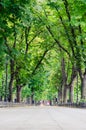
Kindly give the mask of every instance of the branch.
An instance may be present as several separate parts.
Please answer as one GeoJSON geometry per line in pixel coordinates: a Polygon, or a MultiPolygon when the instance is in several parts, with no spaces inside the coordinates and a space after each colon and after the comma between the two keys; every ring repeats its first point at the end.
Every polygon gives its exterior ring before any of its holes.
{"type": "Polygon", "coordinates": [[[35,67],[35,68],[32,73],[33,76],[35,74],[35,72],[40,65],[45,56],[48,51],[47,49],[43,54],[41,58],[38,62],[36,66],[35,67]]]}
{"type": "Polygon", "coordinates": [[[69,56],[70,58],[70,54],[60,43],[54,36],[49,26],[46,26],[47,29],[51,35],[54,40],[61,49],[66,52],[69,56]]]}
{"type": "Polygon", "coordinates": [[[34,39],[41,33],[43,32],[41,31],[39,32],[37,32],[34,36],[29,42],[30,45],[31,41],[32,43],[34,39]]]}
{"type": "Polygon", "coordinates": [[[59,17],[60,20],[63,26],[68,40],[71,48],[72,50],[73,55],[75,56],[75,54],[72,42],[69,34],[67,30],[67,28],[64,22],[63,21],[62,15],[61,17],[59,10],[58,12],[58,8],[55,8],[58,13],[59,17]]]}
{"type": "Polygon", "coordinates": [[[62,76],[62,84],[64,84],[65,85],[67,80],[67,76],[65,70],[65,61],[63,56],[61,63],[62,76]]]}
{"type": "MultiPolygon", "coordinates": [[[[46,26],[47,29],[51,35],[54,40],[61,49],[66,52],[69,56],[70,58],[70,55],[68,51],[62,46],[61,45],[59,41],[55,38],[49,26],[46,26]]],[[[38,18],[43,22],[43,21],[39,15],[38,14],[38,18]]],[[[47,15],[44,9],[45,16],[47,17],[47,15]]]]}
{"type": "Polygon", "coordinates": [[[67,16],[70,24],[69,23],[71,32],[73,38],[73,42],[76,46],[77,45],[76,38],[75,31],[72,25],[71,24],[71,17],[69,9],[69,5],[67,0],[61,0],[65,3],[64,4],[66,11],[67,16]]]}
{"type": "Polygon", "coordinates": [[[55,45],[53,44],[49,49],[45,50],[42,56],[41,55],[41,59],[40,59],[35,67],[35,68],[32,73],[31,75],[34,75],[36,71],[42,62],[45,56],[50,49],[51,48],[55,45]]]}
{"type": "MultiPolygon", "coordinates": [[[[80,23],[79,25],[79,32],[82,37],[82,31],[80,23]]],[[[83,45],[84,44],[82,38],[81,39],[81,45],[83,45]]]]}
{"type": "Polygon", "coordinates": [[[77,75],[77,70],[75,66],[74,68],[74,64],[72,68],[71,80],[69,84],[67,85],[70,87],[77,75]]]}
{"type": "Polygon", "coordinates": [[[29,42],[27,38],[26,39],[26,49],[25,54],[27,54],[29,46],[34,40],[42,31],[38,32],[37,32],[29,42]]]}
{"type": "Polygon", "coordinates": [[[31,27],[30,25],[29,27],[25,29],[25,37],[26,47],[25,54],[27,54],[29,44],[28,41],[28,37],[31,27]]]}

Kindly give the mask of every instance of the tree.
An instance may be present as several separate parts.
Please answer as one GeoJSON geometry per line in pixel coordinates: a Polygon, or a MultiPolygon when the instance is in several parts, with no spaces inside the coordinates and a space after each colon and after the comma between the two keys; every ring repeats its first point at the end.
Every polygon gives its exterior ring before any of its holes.
{"type": "MultiPolygon", "coordinates": [[[[0,49],[0,57],[1,61],[0,64],[1,68],[0,73],[2,78],[5,74],[3,81],[1,78],[1,84],[4,81],[5,97],[3,97],[7,100],[12,101],[12,97],[13,89],[16,89],[16,96],[17,102],[21,102],[21,93],[24,86],[28,92],[29,90],[26,86],[31,82],[33,87],[30,89],[33,97],[37,98],[38,95],[41,98],[42,93],[47,93],[48,97],[51,95],[56,96],[52,93],[58,92],[58,97],[60,101],[65,103],[68,101],[73,102],[75,82],[77,75],[79,75],[81,83],[81,99],[86,98],[86,57],[85,50],[86,52],[85,37],[86,28],[85,25],[85,14],[86,2],[81,0],[72,1],[70,0],[62,0],[58,1],[50,0],[43,1],[37,0],[29,1],[23,0],[25,1],[17,0],[13,1],[7,0],[8,1],[2,0],[0,2],[0,18],[1,16],[0,25],[0,42],[1,40],[0,49]],[[37,94],[42,90],[41,94],[37,94]],[[7,91],[10,93],[6,95],[7,91]],[[68,94],[68,90],[69,92],[69,97],[68,94]],[[57,69],[56,64],[58,67],[57,69]]],[[[2,86],[1,91],[4,90],[2,86]]]]}

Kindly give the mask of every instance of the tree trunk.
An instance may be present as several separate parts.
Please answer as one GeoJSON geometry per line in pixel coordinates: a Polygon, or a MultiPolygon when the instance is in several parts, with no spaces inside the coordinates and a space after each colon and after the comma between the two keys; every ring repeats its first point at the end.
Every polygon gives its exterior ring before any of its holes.
{"type": "Polygon", "coordinates": [[[6,73],[5,77],[6,75],[5,79],[6,77],[5,82],[5,97],[4,101],[7,101],[8,99],[8,63],[6,63],[6,73]]]}
{"type": "Polygon", "coordinates": [[[63,103],[67,103],[67,94],[68,90],[67,86],[64,86],[63,93],[63,103]]]}
{"type": "Polygon", "coordinates": [[[30,105],[33,105],[34,104],[33,93],[30,97],[30,105]]]}
{"type": "Polygon", "coordinates": [[[79,73],[81,81],[81,99],[86,99],[86,68],[84,73],[83,75],[80,69],[79,72],[79,73]]]}
{"type": "MultiPolygon", "coordinates": [[[[77,69],[75,65],[72,66],[72,73],[71,73],[70,81],[68,85],[68,88],[69,88],[69,102],[73,103],[73,100],[74,100],[74,81],[75,81],[76,77],[78,74],[77,74],[77,69]]],[[[79,80],[77,79],[77,80],[79,80]]],[[[77,82],[78,82],[78,81],[77,82]]]]}
{"type": "Polygon", "coordinates": [[[83,99],[86,99],[86,75],[85,73],[82,79],[81,83],[82,87],[81,85],[82,89],[82,94],[81,94],[83,99]]]}
{"type": "Polygon", "coordinates": [[[61,62],[62,72],[62,83],[63,81],[62,86],[62,101],[63,103],[67,103],[67,87],[66,83],[67,81],[67,77],[65,67],[65,62],[64,57],[61,62]]]}
{"type": "Polygon", "coordinates": [[[62,103],[62,89],[61,89],[59,90],[58,91],[58,103],[62,103]]]}
{"type": "Polygon", "coordinates": [[[21,102],[21,86],[17,85],[16,89],[17,87],[16,93],[18,94],[16,95],[17,99],[16,101],[19,103],[21,102]]]}
{"type": "Polygon", "coordinates": [[[2,74],[2,84],[1,91],[0,95],[1,93],[0,100],[1,101],[3,101],[3,95],[4,83],[4,78],[2,74]]]}
{"type": "Polygon", "coordinates": [[[9,84],[9,92],[8,101],[11,102],[12,102],[12,88],[13,80],[14,80],[12,76],[11,77],[9,84]]]}
{"type": "Polygon", "coordinates": [[[74,99],[74,88],[72,84],[69,88],[69,102],[73,103],[74,99]]]}
{"type": "Polygon", "coordinates": [[[12,102],[12,87],[14,79],[14,60],[11,59],[10,62],[10,77],[9,88],[9,92],[8,101],[11,102],[12,102]]]}

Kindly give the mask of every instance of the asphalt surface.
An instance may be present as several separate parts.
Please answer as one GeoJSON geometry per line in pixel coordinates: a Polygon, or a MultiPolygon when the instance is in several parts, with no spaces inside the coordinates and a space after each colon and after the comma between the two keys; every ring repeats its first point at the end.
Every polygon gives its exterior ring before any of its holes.
{"type": "Polygon", "coordinates": [[[86,130],[86,109],[82,109],[59,107],[52,107],[46,106],[48,107],[40,106],[38,107],[24,107],[6,108],[0,108],[0,130],[86,130]]]}

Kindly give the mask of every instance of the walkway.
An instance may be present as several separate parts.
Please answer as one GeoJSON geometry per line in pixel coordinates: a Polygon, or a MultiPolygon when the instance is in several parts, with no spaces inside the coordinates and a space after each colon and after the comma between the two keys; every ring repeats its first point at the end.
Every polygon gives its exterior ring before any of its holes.
{"type": "Polygon", "coordinates": [[[10,108],[0,108],[0,130],[86,130],[86,109],[79,109],[59,107],[43,107],[39,106],[41,107],[24,107],[18,108],[20,107],[10,108]]]}

